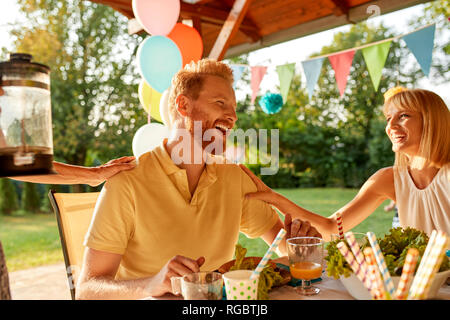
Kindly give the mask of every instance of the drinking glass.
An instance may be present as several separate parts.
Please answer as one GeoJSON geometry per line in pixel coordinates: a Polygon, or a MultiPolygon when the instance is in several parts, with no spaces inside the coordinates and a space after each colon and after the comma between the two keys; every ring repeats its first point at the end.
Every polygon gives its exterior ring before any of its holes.
{"type": "Polygon", "coordinates": [[[287,239],[287,245],[291,277],[301,280],[301,286],[296,288],[296,292],[301,295],[309,296],[319,294],[320,289],[311,285],[311,280],[321,277],[323,265],[323,257],[324,243],[323,239],[315,237],[297,237],[293,238],[287,239]]]}
{"type": "Polygon", "coordinates": [[[181,277],[172,277],[171,279],[172,289],[173,293],[177,294],[181,293],[185,300],[221,300],[222,298],[223,283],[222,274],[217,272],[200,272],[188,274],[181,277]]]}

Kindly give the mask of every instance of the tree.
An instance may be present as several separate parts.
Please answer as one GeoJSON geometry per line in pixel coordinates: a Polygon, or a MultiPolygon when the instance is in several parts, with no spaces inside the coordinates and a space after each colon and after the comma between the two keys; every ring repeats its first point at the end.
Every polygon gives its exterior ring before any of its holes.
{"type": "Polygon", "coordinates": [[[40,211],[41,203],[40,196],[37,190],[36,185],[37,184],[25,182],[24,185],[21,204],[22,209],[28,212],[35,213],[40,211]]]}
{"type": "Polygon", "coordinates": [[[0,300],[11,300],[11,296],[9,284],[9,278],[6,263],[6,261],[2,245],[0,240],[0,300]]]}
{"type": "Polygon", "coordinates": [[[2,178],[0,181],[0,213],[3,213],[9,215],[15,210],[19,209],[18,201],[18,197],[13,183],[10,179],[6,178],[2,178]]]}
{"type": "MultiPolygon", "coordinates": [[[[375,141],[385,147],[388,143],[384,130],[380,130],[384,124],[384,119],[381,108],[384,102],[383,94],[388,88],[398,85],[412,87],[420,77],[416,72],[412,73],[400,67],[409,53],[408,49],[401,46],[397,41],[393,41],[384,68],[378,91],[374,90],[363,55],[360,50],[355,53],[345,93],[340,97],[334,77],[334,71],[326,58],[318,83],[319,90],[310,102],[310,107],[319,111],[310,121],[319,124],[324,127],[332,127],[337,129],[335,140],[332,146],[332,156],[325,161],[326,165],[322,163],[321,167],[328,170],[321,170],[324,175],[343,182],[345,187],[358,187],[376,170],[387,163],[393,164],[393,153],[388,148],[378,148],[371,142],[375,141]],[[376,160],[380,157],[384,159],[381,163],[376,160]],[[380,155],[381,150],[385,153],[380,155]]],[[[313,56],[332,53],[389,38],[395,36],[392,32],[381,24],[377,26],[371,26],[367,23],[363,22],[351,26],[349,31],[335,34],[332,44],[328,46],[324,46],[321,51],[313,56]]]]}
{"type": "MultiPolygon", "coordinates": [[[[134,133],[146,120],[145,112],[139,105],[137,90],[139,76],[133,64],[135,53],[142,37],[135,35],[128,35],[126,19],[109,7],[86,1],[77,0],[71,1],[41,0],[18,0],[21,9],[26,15],[31,26],[27,28],[22,27],[14,31],[17,51],[31,53],[35,61],[49,65],[51,69],[51,87],[54,154],[56,160],[77,165],[91,166],[93,162],[88,162],[88,154],[93,151],[100,162],[105,162],[111,158],[131,154],[131,143],[134,133]]],[[[83,190],[82,186],[74,186],[76,193],[83,190]]]]}

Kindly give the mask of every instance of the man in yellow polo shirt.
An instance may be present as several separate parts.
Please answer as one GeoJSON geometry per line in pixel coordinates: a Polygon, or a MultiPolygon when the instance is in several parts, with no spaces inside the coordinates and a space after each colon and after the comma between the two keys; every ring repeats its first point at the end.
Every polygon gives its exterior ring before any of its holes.
{"type": "MultiPolygon", "coordinates": [[[[257,190],[253,182],[237,165],[215,163],[218,157],[205,153],[207,143],[194,137],[194,126],[200,122],[202,134],[212,129],[217,143],[224,146],[227,134],[237,121],[232,71],[226,64],[212,60],[204,59],[181,70],[174,76],[169,99],[170,123],[173,135],[158,147],[140,157],[136,168],[122,172],[107,181],[101,192],[85,242],[86,248],[83,266],[76,292],[78,299],[136,299],[151,296],[159,296],[171,291],[170,278],[201,270],[214,270],[233,257],[235,244],[241,231],[251,239],[260,237],[270,244],[283,226],[278,214],[268,205],[261,201],[245,199],[245,194],[257,190]],[[181,132],[188,132],[188,138],[179,139],[181,132]]],[[[291,236],[302,235],[318,235],[317,230],[296,219],[290,228],[291,236]]],[[[279,248],[285,254],[284,244],[279,248]]]]}

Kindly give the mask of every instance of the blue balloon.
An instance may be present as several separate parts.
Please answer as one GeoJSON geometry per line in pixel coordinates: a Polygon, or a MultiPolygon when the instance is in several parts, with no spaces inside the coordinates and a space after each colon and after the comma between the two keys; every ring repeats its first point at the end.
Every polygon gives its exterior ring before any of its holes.
{"type": "Polygon", "coordinates": [[[137,57],[138,65],[141,75],[144,79],[152,88],[161,93],[162,93],[170,86],[172,78],[182,67],[182,56],[178,47],[172,40],[165,36],[155,35],[146,38],[139,47],[137,53],[137,57]]]}

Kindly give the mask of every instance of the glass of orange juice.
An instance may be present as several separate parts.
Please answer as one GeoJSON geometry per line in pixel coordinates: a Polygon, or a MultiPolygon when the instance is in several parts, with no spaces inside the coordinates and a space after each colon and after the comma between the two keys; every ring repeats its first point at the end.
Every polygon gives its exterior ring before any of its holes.
{"type": "Polygon", "coordinates": [[[287,245],[291,277],[302,280],[301,286],[297,287],[296,290],[298,294],[307,296],[319,294],[320,289],[311,285],[311,280],[321,277],[323,265],[323,259],[324,243],[323,239],[315,237],[296,237],[294,238],[287,239],[286,243],[287,245]]]}

